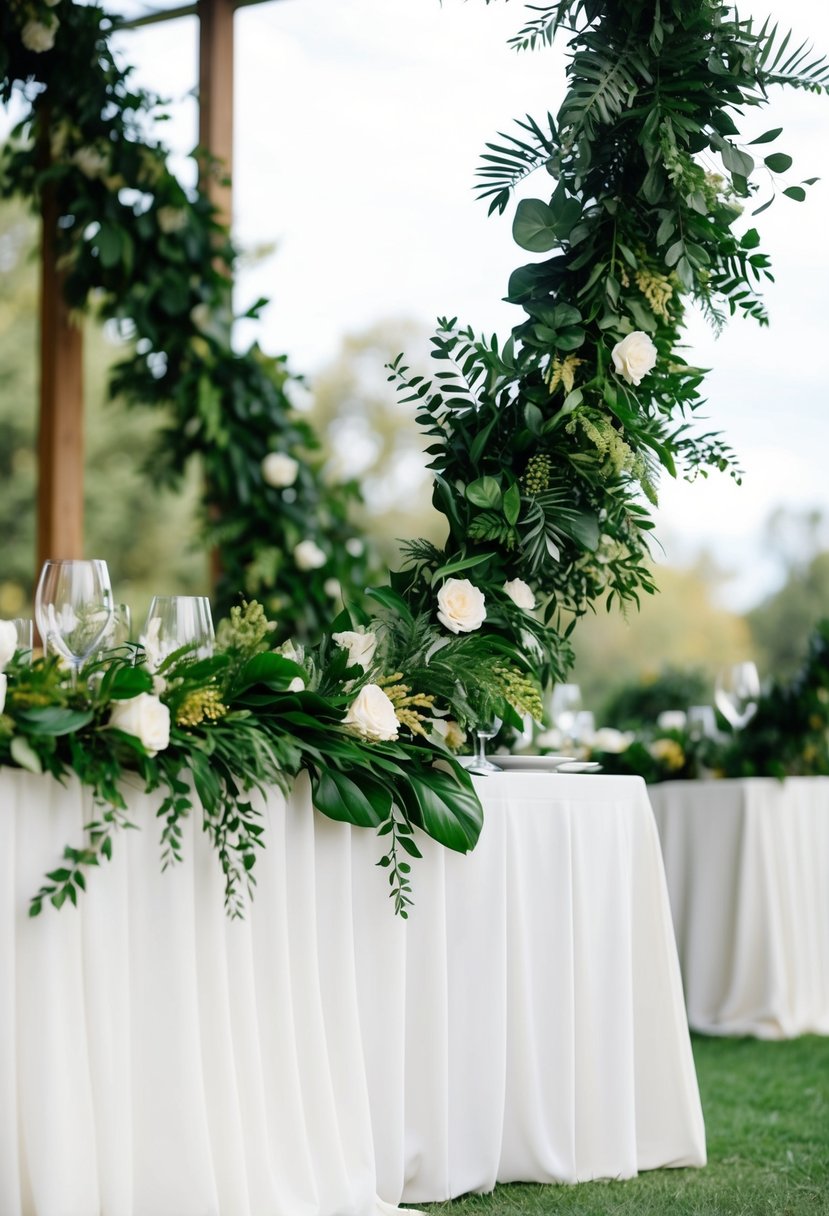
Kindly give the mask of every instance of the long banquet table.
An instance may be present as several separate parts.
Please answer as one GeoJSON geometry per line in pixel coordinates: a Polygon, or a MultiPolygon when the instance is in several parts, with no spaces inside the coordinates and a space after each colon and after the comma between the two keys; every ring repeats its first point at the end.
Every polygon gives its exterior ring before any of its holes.
{"type": "Polygon", "coordinates": [[[560,1182],[629,1177],[641,1169],[705,1164],[704,1132],[657,834],[644,786],[638,779],[512,773],[477,779],[487,815],[481,842],[469,857],[451,854],[420,837],[425,857],[413,867],[415,906],[408,923],[394,918],[376,836],[313,813],[306,781],[287,798],[273,790],[264,806],[267,848],[258,859],[256,899],[243,922],[225,919],[217,862],[197,827],[188,827],[185,862],[161,875],[153,798],[131,791],[127,801],[139,830],[117,840],[113,862],[92,874],[79,906],[28,917],[28,899],[91,814],[89,793],[73,781],[64,788],[48,777],[0,769],[0,1210],[14,1216],[373,1216],[401,1202],[436,1201],[510,1180],[560,1182]]]}
{"type": "Polygon", "coordinates": [[[707,1033],[781,1039],[811,1032],[829,1035],[829,778],[810,778],[686,781],[654,786],[649,790],[661,838],[691,1027],[707,1033]]]}

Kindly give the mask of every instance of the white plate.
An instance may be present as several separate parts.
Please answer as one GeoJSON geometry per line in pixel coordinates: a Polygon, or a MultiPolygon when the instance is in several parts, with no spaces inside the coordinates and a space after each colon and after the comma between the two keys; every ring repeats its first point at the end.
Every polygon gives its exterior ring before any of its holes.
{"type": "Polygon", "coordinates": [[[562,774],[593,773],[601,771],[602,765],[597,762],[583,761],[571,760],[558,766],[556,771],[562,774]]]}
{"type": "Polygon", "coordinates": [[[495,754],[490,757],[493,763],[505,771],[532,771],[551,772],[556,770],[560,765],[568,763],[576,763],[573,757],[560,755],[499,755],[495,754]]]}

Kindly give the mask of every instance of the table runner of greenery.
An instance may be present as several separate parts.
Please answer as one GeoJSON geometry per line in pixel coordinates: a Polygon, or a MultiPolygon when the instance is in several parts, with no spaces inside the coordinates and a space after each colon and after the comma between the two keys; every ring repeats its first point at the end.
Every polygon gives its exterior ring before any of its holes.
{"type": "MultiPolygon", "coordinates": [[[[503,213],[515,186],[539,169],[555,182],[549,199],[521,199],[512,230],[521,249],[546,256],[514,271],[508,296],[526,315],[504,343],[442,321],[434,341],[435,381],[411,375],[401,356],[390,371],[431,437],[436,504],[448,522],[444,547],[410,541],[406,567],[364,601],[343,573],[349,608],[312,651],[273,652],[273,637],[256,607],[235,613],[211,660],[158,666],[130,653],[90,668],[79,694],[67,689],[56,663],[8,661],[0,761],[61,773],[70,767],[95,788],[103,811],[90,829],[88,849],[70,849],[32,905],[75,899],[86,866],[107,855],[123,814],[116,783],[126,767],[165,791],[161,814],[165,860],[175,860],[191,771],[226,875],[229,908],[238,912],[262,834],[243,792],[309,767],[320,810],[388,835],[387,864],[396,908],[406,914],[413,824],[455,849],[474,846],[482,816],[470,780],[446,748],[485,715],[539,714],[539,682],[563,677],[572,658],[568,638],[578,617],[602,603],[633,603],[653,586],[646,560],[659,476],[735,469],[731,452],[715,433],[693,429],[704,373],[682,357],[682,330],[689,302],[700,304],[715,327],[734,312],[768,323],[757,287],[771,272],[756,229],[741,222],[746,206],[759,215],[780,192],[800,202],[811,179],[787,183],[792,158],[769,150],[780,128],[758,134],[759,162],[743,144],[737,123],[778,84],[825,92],[829,68],[808,49],[712,0],[566,0],[533,6],[515,47],[543,49],[561,32],[568,43],[567,91],[555,118],[525,120],[485,153],[479,192],[503,213]],[[141,707],[170,722],[164,747],[141,744],[141,707]]],[[[20,142],[5,159],[6,186],[31,197],[52,181],[64,212],[66,291],[76,307],[97,290],[111,316],[128,320],[140,341],[118,374],[119,386],[135,399],[175,405],[166,470],[197,449],[206,461],[213,531],[238,591],[251,584],[235,553],[259,570],[266,560],[249,547],[264,536],[274,567],[282,568],[284,540],[312,527],[294,447],[309,438],[283,406],[285,370],[251,351],[241,362],[231,349],[227,237],[202,193],[185,191],[167,172],[164,150],[142,132],[148,98],[132,90],[107,49],[108,21],[99,9],[58,0],[13,0],[2,10],[1,95],[20,83],[34,103],[20,142]],[[50,156],[43,160],[46,109],[52,135],[50,156]]],[[[294,569],[321,570],[345,536],[305,535],[293,550],[294,569]]]]}

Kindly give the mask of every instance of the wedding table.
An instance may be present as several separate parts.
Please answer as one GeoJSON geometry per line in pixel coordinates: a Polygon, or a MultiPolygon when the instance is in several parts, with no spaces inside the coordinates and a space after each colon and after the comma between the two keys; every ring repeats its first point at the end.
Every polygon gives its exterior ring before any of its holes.
{"type": "Polygon", "coordinates": [[[792,778],[782,781],[759,779],[673,782],[651,787],[650,794],[660,833],[691,1027],[707,1033],[782,1038],[808,1033],[829,1034],[829,778],[792,778]]]}
{"type": "Polygon", "coordinates": [[[154,799],[136,791],[127,796],[137,830],[117,839],[112,863],[92,873],[79,905],[28,917],[28,899],[91,814],[90,795],[77,784],[0,768],[0,1213],[11,1216],[374,1216],[399,1203],[439,1200],[506,1181],[571,1182],[705,1162],[704,1133],[658,840],[644,785],[636,778],[503,774],[477,779],[487,818],[479,846],[470,856],[451,854],[419,836],[425,857],[413,863],[414,908],[407,923],[393,916],[376,836],[315,814],[304,779],[287,799],[274,789],[263,804],[267,847],[258,859],[256,897],[244,921],[225,919],[217,862],[199,830],[190,822],[183,864],[160,874],[154,799]]]}

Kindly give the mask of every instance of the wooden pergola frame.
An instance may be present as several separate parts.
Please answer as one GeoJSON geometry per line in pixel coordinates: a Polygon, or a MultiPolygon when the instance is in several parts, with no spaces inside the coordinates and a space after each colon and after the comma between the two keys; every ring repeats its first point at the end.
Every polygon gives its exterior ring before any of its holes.
{"type": "MultiPolygon", "coordinates": [[[[84,431],[83,337],[81,328],[71,320],[64,298],[62,276],[56,265],[56,206],[46,190],[42,210],[40,309],[40,411],[38,437],[39,479],[37,505],[37,570],[47,558],[83,556],[84,431]]],[[[264,0],[199,0],[195,3],[148,14],[126,23],[123,28],[133,28],[193,15],[199,17],[199,145],[224,166],[230,179],[233,162],[233,98],[234,10],[264,0]]],[[[200,185],[219,209],[220,217],[229,227],[232,215],[232,186],[204,173],[200,185]]]]}

